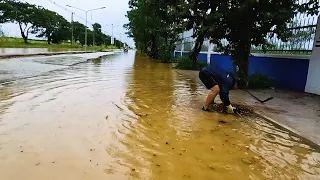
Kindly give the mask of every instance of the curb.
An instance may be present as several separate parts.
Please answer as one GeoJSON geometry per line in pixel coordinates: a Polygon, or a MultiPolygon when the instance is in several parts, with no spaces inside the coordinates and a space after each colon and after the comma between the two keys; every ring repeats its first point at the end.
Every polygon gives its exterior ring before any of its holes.
{"type": "MultiPolygon", "coordinates": [[[[252,108],[254,114],[259,117],[268,122],[272,123],[276,127],[280,129],[288,131],[289,135],[292,135],[297,137],[301,139],[301,141],[308,145],[312,148],[316,150],[320,151],[320,144],[318,144],[307,138],[302,135],[298,132],[292,128],[288,127],[288,126],[278,122],[275,120],[267,116],[260,112],[256,111],[252,105],[245,103],[242,104],[252,108]]],[[[185,76],[189,76],[189,75],[175,71],[179,74],[181,74],[185,76]]],[[[196,83],[200,83],[197,79],[196,83]]]]}
{"type": "MultiPolygon", "coordinates": [[[[301,139],[301,141],[308,145],[312,148],[316,149],[316,150],[320,151],[320,144],[318,144],[309,139],[305,137],[295,130],[281,123],[280,123],[273,119],[267,116],[262,114],[261,112],[258,112],[254,110],[253,109],[253,113],[259,117],[271,123],[277,127],[277,128],[288,131],[289,135],[292,135],[296,136],[301,139]]],[[[251,105],[246,105],[249,106],[251,105]]]]}
{"type": "Polygon", "coordinates": [[[55,52],[39,53],[22,54],[14,54],[0,55],[0,59],[7,59],[23,57],[41,56],[51,56],[55,55],[72,54],[84,54],[88,53],[103,52],[113,52],[111,51],[72,51],[68,52],[55,52]]]}

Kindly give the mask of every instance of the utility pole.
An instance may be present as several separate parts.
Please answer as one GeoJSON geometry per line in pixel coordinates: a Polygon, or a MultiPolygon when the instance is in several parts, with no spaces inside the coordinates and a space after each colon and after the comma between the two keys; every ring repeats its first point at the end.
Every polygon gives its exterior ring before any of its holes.
{"type": "Polygon", "coordinates": [[[121,37],[122,34],[120,32],[120,49],[122,46],[122,35],[121,37]]]}
{"type": "Polygon", "coordinates": [[[87,24],[87,16],[88,12],[94,11],[97,10],[104,9],[107,7],[102,7],[94,9],[89,10],[85,10],[69,5],[65,5],[68,7],[74,8],[82,11],[86,13],[86,21],[85,19],[86,22],[85,27],[86,25],[85,30],[85,52],[87,48],[87,27],[88,29],[87,24]]]}
{"type": "Polygon", "coordinates": [[[112,26],[112,32],[111,43],[113,46],[114,42],[113,31],[113,24],[111,24],[112,26]]]}
{"type": "MultiPolygon", "coordinates": [[[[94,33],[92,33],[93,35],[93,46],[95,46],[95,33],[94,28],[92,32],[94,33]]],[[[91,22],[92,20],[92,11],[91,13],[91,22]]]]}
{"type": "Polygon", "coordinates": [[[74,13],[72,11],[71,16],[71,32],[72,30],[71,34],[72,32],[71,44],[72,46],[74,41],[73,28],[73,17],[74,13]]]}
{"type": "Polygon", "coordinates": [[[85,30],[85,51],[87,51],[87,27],[88,29],[87,24],[87,15],[88,11],[85,11],[86,15],[86,23],[85,27],[86,25],[85,30]]]}

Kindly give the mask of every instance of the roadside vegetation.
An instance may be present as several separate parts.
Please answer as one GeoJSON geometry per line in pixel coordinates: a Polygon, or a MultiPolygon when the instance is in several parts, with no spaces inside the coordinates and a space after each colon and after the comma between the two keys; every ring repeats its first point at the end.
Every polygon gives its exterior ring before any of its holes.
{"type": "Polygon", "coordinates": [[[176,64],[175,68],[185,70],[199,70],[204,67],[208,66],[207,62],[198,62],[194,63],[190,57],[186,56],[181,56],[183,57],[178,57],[174,60],[176,60],[176,64]]]}
{"type": "MultiPolygon", "coordinates": [[[[6,38],[4,33],[1,30],[0,47],[26,47],[30,48],[35,47],[70,48],[82,48],[85,43],[85,34],[86,26],[78,22],[69,22],[62,16],[55,12],[36,5],[30,4],[24,1],[12,0],[0,0],[0,23],[15,23],[20,30],[21,38],[6,38]],[[37,37],[46,41],[37,41],[29,39],[30,34],[34,34],[37,37]],[[72,35],[72,28],[73,30],[73,38],[72,35]]],[[[96,46],[107,48],[111,48],[111,37],[103,33],[101,29],[101,25],[95,22],[92,26],[92,30],[87,27],[88,40],[87,44],[89,49],[96,49],[96,46]]],[[[115,44],[118,48],[123,47],[124,43],[116,39],[114,40],[115,44]]]]}
{"type": "MultiPolygon", "coordinates": [[[[210,39],[211,43],[216,44],[216,50],[225,54],[231,55],[234,64],[240,68],[239,75],[244,79],[248,80],[248,67],[250,51],[253,47],[259,47],[265,51],[267,47],[272,46],[267,40],[276,37],[284,42],[290,42],[295,35],[290,29],[290,25],[294,20],[295,15],[302,13],[313,15],[318,14],[319,0],[300,1],[292,0],[280,0],[276,1],[262,0],[257,1],[249,0],[214,0],[216,1],[204,0],[196,1],[192,0],[178,1],[162,0],[156,1],[134,0],[130,0],[129,5],[130,9],[127,14],[129,21],[125,26],[129,34],[134,40],[139,51],[146,53],[150,57],[156,59],[162,59],[166,60],[168,54],[173,52],[175,48],[175,43],[180,42],[183,37],[179,37],[179,34],[186,31],[193,30],[192,38],[195,38],[195,43],[190,52],[190,58],[194,64],[192,67],[197,67],[198,57],[205,39],[210,39]]],[[[185,60],[177,66],[184,68],[188,66],[189,61],[185,60]]]]}
{"type": "MultiPolygon", "coordinates": [[[[82,51],[80,50],[85,50],[85,48],[80,44],[75,44],[71,45],[71,44],[67,42],[65,43],[53,44],[49,44],[44,40],[28,40],[28,43],[24,43],[24,41],[22,38],[8,37],[0,37],[0,48],[39,48],[58,49],[70,49],[82,51]]],[[[100,46],[89,46],[88,45],[87,50],[96,51],[111,49],[116,49],[120,48],[112,45],[102,45],[100,46]]]]}
{"type": "Polygon", "coordinates": [[[250,75],[249,74],[248,80],[248,84],[247,88],[250,89],[265,89],[269,88],[274,87],[274,82],[267,76],[260,73],[254,73],[250,75]]]}

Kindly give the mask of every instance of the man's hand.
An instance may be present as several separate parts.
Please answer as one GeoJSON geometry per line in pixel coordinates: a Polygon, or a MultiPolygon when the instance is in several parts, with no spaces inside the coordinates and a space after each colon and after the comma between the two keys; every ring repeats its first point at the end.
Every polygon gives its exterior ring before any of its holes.
{"type": "Polygon", "coordinates": [[[234,114],[236,110],[236,108],[234,108],[231,104],[225,108],[227,108],[227,113],[230,114],[234,114]]]}
{"type": "Polygon", "coordinates": [[[209,112],[209,109],[204,107],[203,105],[202,110],[205,111],[209,112]]]}

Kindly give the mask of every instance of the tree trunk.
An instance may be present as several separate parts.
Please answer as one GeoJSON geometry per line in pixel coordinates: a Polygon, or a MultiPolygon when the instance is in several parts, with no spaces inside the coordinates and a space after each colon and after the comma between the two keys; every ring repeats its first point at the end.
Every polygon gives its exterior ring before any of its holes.
{"type": "Polygon", "coordinates": [[[241,20],[242,20],[241,27],[239,27],[239,39],[237,43],[236,43],[234,47],[235,49],[233,53],[232,54],[232,58],[234,62],[234,66],[235,65],[239,66],[240,76],[246,81],[248,77],[249,59],[251,48],[251,36],[253,20],[252,17],[252,9],[250,6],[249,9],[245,10],[241,20]]]}
{"type": "Polygon", "coordinates": [[[150,57],[154,59],[157,59],[158,55],[157,57],[158,52],[158,49],[156,40],[156,36],[153,36],[151,40],[151,48],[150,57]]]}
{"type": "Polygon", "coordinates": [[[28,42],[28,38],[25,36],[23,36],[24,42],[26,45],[28,42]]]}
{"type": "Polygon", "coordinates": [[[146,40],[144,40],[144,44],[143,51],[145,53],[147,53],[147,44],[146,40]]]}
{"type": "Polygon", "coordinates": [[[27,44],[28,42],[28,35],[27,37],[24,33],[24,30],[22,28],[22,23],[19,23],[20,32],[23,39],[24,39],[24,43],[27,44]]]}
{"type": "Polygon", "coordinates": [[[199,34],[196,40],[195,45],[192,50],[191,55],[190,53],[190,58],[191,58],[194,64],[196,64],[198,60],[198,56],[200,52],[204,41],[204,37],[203,34],[199,34]]]}

